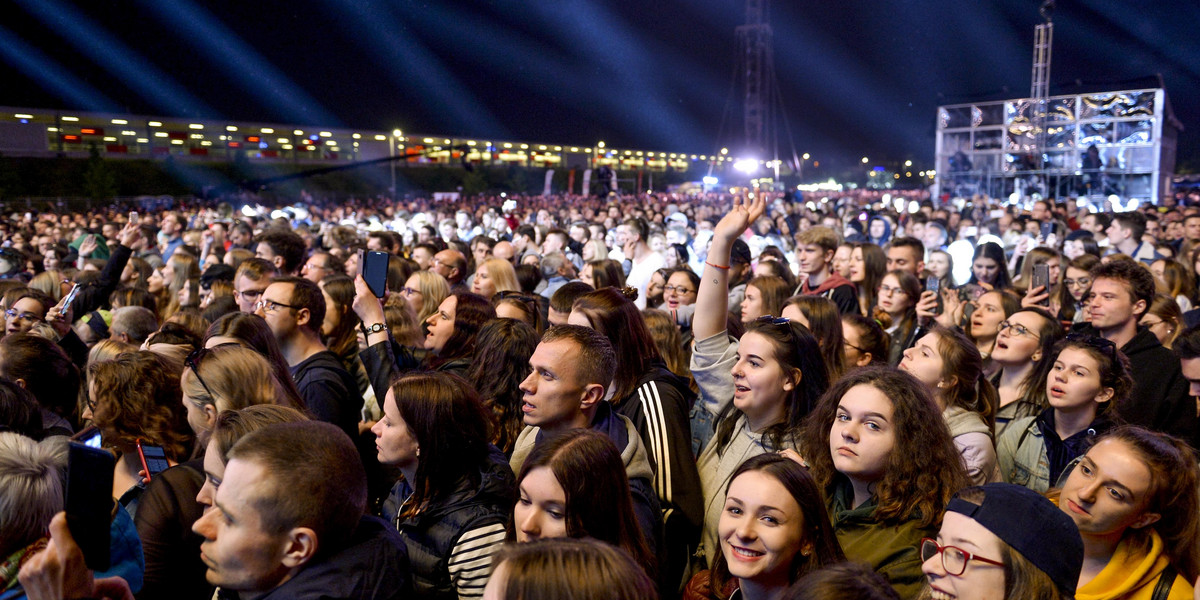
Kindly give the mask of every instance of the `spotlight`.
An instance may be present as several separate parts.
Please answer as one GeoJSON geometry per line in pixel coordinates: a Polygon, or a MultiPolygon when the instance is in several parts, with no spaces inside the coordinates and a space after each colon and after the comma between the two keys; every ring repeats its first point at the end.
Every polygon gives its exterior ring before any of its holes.
{"type": "Polygon", "coordinates": [[[743,158],[734,162],[733,167],[737,170],[748,174],[752,174],[758,170],[758,161],[752,158],[743,158]]]}

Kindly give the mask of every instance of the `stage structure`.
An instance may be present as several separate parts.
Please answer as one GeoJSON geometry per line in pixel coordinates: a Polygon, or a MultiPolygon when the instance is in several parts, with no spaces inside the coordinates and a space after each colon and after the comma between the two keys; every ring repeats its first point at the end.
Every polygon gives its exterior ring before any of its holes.
{"type": "Polygon", "coordinates": [[[1104,200],[1117,195],[1117,208],[1130,206],[1130,201],[1156,202],[1169,191],[1169,182],[1174,170],[1177,136],[1183,127],[1172,113],[1165,89],[1157,88],[1055,96],[1048,95],[1053,33],[1053,0],[1046,0],[1039,11],[1045,21],[1035,31],[1031,93],[1029,98],[940,106],[937,112],[936,158],[936,189],[941,196],[970,197],[979,194],[1028,203],[1035,195],[1045,198],[1086,197],[1096,209],[1105,210],[1104,200]]]}

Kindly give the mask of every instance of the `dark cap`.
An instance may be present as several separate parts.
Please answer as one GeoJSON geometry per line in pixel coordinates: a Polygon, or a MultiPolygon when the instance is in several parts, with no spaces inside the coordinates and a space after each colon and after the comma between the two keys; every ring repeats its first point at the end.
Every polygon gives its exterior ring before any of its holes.
{"type": "Polygon", "coordinates": [[[752,259],[750,249],[746,242],[739,238],[734,240],[732,244],[730,261],[734,264],[749,264],[752,259]]]}
{"type": "Polygon", "coordinates": [[[211,266],[203,272],[200,278],[200,286],[205,289],[210,289],[213,282],[220,280],[227,281],[232,283],[235,273],[235,269],[223,263],[219,263],[211,266]]]}
{"type": "Polygon", "coordinates": [[[979,487],[984,493],[983,503],[978,505],[958,497],[951,499],[947,507],[947,512],[955,512],[971,518],[997,536],[1048,576],[1065,595],[1074,596],[1083,561],[1083,543],[1077,527],[1073,520],[1045,497],[1023,486],[1005,483],[990,483],[979,487]]]}

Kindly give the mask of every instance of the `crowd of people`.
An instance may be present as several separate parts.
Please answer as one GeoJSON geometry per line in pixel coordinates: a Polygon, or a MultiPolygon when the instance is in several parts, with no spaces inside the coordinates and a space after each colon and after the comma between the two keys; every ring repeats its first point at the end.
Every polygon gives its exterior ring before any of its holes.
{"type": "Polygon", "coordinates": [[[1200,566],[1200,199],[1181,198],[1129,212],[1097,213],[1077,204],[1035,199],[1026,209],[980,197],[947,203],[878,194],[809,197],[762,192],[747,195],[475,198],[458,201],[374,201],[238,210],[225,203],[145,212],[13,214],[0,220],[0,290],[5,329],[0,341],[0,598],[478,598],[895,599],[900,598],[1193,599],[1200,566]],[[103,448],[113,456],[108,560],[85,556],[65,496],[70,440],[103,448]],[[363,274],[367,253],[386,253],[385,290],[374,289],[363,274]],[[169,468],[151,473],[146,450],[161,450],[169,468]]]}

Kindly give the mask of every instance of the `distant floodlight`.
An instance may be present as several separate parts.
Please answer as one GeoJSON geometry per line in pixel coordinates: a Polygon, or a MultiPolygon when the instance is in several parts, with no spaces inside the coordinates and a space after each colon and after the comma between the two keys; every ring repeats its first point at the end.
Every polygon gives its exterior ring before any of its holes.
{"type": "Polygon", "coordinates": [[[743,158],[734,162],[733,167],[737,170],[748,174],[752,174],[758,170],[758,161],[751,158],[743,158]]]}
{"type": "Polygon", "coordinates": [[[249,205],[244,205],[241,210],[242,214],[247,217],[256,217],[257,213],[254,208],[249,205]]]}
{"type": "Polygon", "coordinates": [[[920,205],[917,201],[913,200],[908,203],[908,212],[911,214],[917,214],[920,210],[920,205]]]}
{"type": "Polygon", "coordinates": [[[719,182],[717,177],[711,176],[704,176],[702,182],[706,185],[717,185],[719,182]]]}
{"type": "Polygon", "coordinates": [[[1009,204],[1016,204],[1020,201],[1021,197],[1019,192],[1012,192],[1009,197],[1009,204]]]}
{"type": "Polygon", "coordinates": [[[861,161],[863,164],[867,164],[869,161],[868,157],[864,157],[866,156],[862,157],[861,161]]]}

